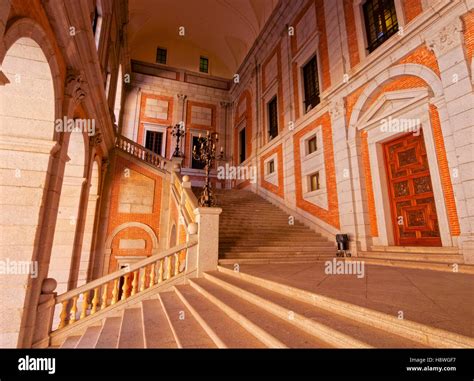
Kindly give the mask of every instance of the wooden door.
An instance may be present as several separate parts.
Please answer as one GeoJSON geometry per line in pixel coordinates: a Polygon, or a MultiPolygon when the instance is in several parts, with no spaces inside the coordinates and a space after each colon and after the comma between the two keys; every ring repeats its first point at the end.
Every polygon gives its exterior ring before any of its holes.
{"type": "Polygon", "coordinates": [[[394,230],[395,244],[402,246],[441,246],[441,241],[429,167],[422,130],[418,136],[409,134],[384,144],[384,150],[393,226],[394,230]]]}

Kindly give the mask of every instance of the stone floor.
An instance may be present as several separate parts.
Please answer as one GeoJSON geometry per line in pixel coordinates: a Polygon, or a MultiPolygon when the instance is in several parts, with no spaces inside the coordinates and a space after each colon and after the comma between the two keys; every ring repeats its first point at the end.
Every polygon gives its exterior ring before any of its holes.
{"type": "Polygon", "coordinates": [[[396,316],[402,311],[405,319],[413,321],[468,336],[474,337],[474,275],[466,274],[440,272],[428,270],[414,269],[369,265],[365,265],[365,277],[359,278],[355,275],[326,275],[323,262],[300,264],[241,264],[239,271],[292,286],[396,316]]]}

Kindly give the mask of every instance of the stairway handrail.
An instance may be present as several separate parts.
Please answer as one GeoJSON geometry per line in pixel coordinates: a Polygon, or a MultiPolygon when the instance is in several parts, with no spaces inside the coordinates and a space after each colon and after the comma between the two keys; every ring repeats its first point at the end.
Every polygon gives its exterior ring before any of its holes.
{"type": "Polygon", "coordinates": [[[197,240],[195,239],[166,250],[161,253],[148,257],[133,264],[128,267],[103,276],[72,290],[66,292],[56,297],[56,303],[60,303],[73,297],[103,285],[123,276],[129,273],[131,273],[157,261],[161,259],[177,253],[181,251],[197,245],[197,240]]]}
{"type": "Polygon", "coordinates": [[[174,195],[179,208],[179,210],[185,221],[186,227],[191,223],[195,223],[195,218],[194,211],[198,206],[198,202],[197,198],[190,187],[190,183],[186,185],[186,182],[183,182],[182,178],[178,172],[172,172],[172,176],[171,183],[176,195],[173,191],[173,195],[174,195]]]}
{"type": "Polygon", "coordinates": [[[138,143],[122,135],[116,134],[115,137],[115,146],[125,152],[141,160],[162,170],[166,170],[171,167],[171,162],[164,157],[160,155],[138,143]],[[123,143],[127,143],[135,149],[129,150],[125,148],[123,143]]]}

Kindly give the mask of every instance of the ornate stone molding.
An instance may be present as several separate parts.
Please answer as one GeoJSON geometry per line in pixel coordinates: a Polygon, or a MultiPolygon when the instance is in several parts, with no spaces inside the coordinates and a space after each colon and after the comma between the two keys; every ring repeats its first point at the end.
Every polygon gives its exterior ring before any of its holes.
{"type": "Polygon", "coordinates": [[[461,18],[455,18],[452,23],[448,24],[443,28],[432,38],[427,40],[428,45],[435,53],[438,57],[443,55],[458,46],[462,45],[462,32],[463,28],[461,18]]]}
{"type": "Polygon", "coordinates": [[[223,108],[227,108],[232,106],[232,103],[230,102],[221,101],[220,104],[221,107],[223,108]]]}
{"type": "Polygon", "coordinates": [[[178,101],[179,100],[183,102],[186,100],[187,96],[188,95],[182,94],[177,94],[178,101]]]}
{"type": "Polygon", "coordinates": [[[89,137],[89,143],[91,147],[93,146],[97,146],[101,144],[102,142],[102,134],[99,132],[98,132],[94,135],[89,137]]]}
{"type": "Polygon", "coordinates": [[[66,80],[65,93],[68,96],[73,99],[74,103],[80,103],[85,97],[87,93],[86,89],[87,87],[87,82],[83,78],[83,74],[76,70],[69,68],[67,72],[66,80]]]}
{"type": "Polygon", "coordinates": [[[345,103],[343,98],[337,98],[339,99],[335,99],[330,103],[329,108],[330,113],[333,119],[338,119],[345,114],[345,103]]]}

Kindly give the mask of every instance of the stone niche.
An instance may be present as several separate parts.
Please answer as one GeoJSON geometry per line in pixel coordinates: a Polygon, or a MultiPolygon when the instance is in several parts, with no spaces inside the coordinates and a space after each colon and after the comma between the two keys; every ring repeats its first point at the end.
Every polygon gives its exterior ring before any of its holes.
{"type": "Polygon", "coordinates": [[[138,214],[151,214],[153,211],[153,206],[155,187],[155,181],[152,179],[142,174],[130,169],[128,173],[124,173],[121,177],[118,205],[118,209],[119,213],[138,214]]]}

